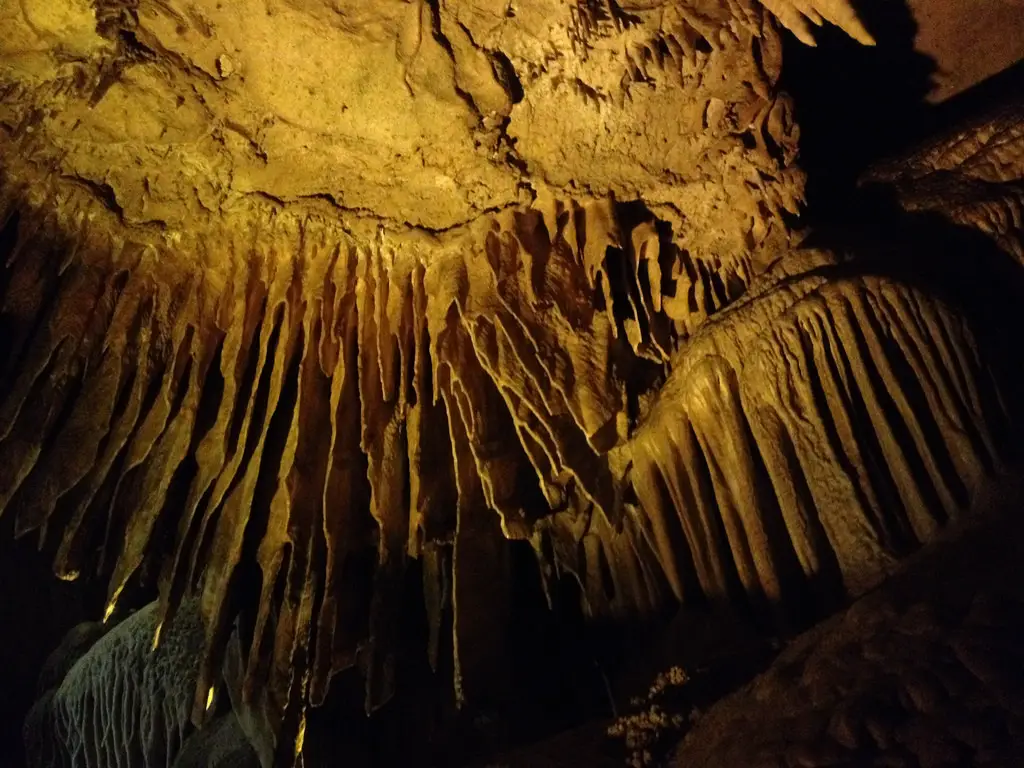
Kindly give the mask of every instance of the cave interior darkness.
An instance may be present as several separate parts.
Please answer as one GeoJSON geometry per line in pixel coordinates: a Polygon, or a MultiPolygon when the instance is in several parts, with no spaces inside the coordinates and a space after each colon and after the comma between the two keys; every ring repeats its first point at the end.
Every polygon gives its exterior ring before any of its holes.
{"type": "MultiPolygon", "coordinates": [[[[177,574],[178,558],[189,558],[182,541],[200,555],[193,554],[193,568],[204,569],[227,552],[218,548],[228,539],[227,511],[213,517],[205,534],[181,529],[176,511],[192,505],[193,513],[219,489],[216,477],[197,495],[197,479],[206,471],[200,441],[217,430],[222,413],[265,421],[265,435],[255,449],[255,432],[231,422],[240,456],[265,462],[293,463],[282,477],[254,472],[225,486],[226,510],[238,489],[247,488],[249,508],[262,510],[259,520],[237,536],[237,564],[225,565],[222,591],[201,598],[207,645],[200,644],[194,651],[195,679],[209,681],[212,723],[239,707],[227,693],[221,694],[220,669],[232,643],[236,615],[240,645],[258,652],[247,662],[258,692],[265,684],[279,730],[275,734],[274,760],[281,766],[296,754],[296,743],[303,745],[305,765],[1010,765],[1018,758],[1024,764],[1024,684],[1006,659],[1020,660],[1024,631],[1016,610],[1024,605],[1024,593],[1013,576],[1013,544],[1024,543],[1015,493],[999,491],[1004,486],[1014,488],[1020,452],[1019,409],[1024,405],[1024,377],[1015,340],[1021,330],[1020,298],[1024,298],[1024,61],[1005,67],[1007,48],[1024,56],[1024,27],[1018,41],[993,46],[995,63],[983,81],[948,86],[952,59],[937,61],[919,48],[919,19],[933,23],[942,0],[864,0],[851,3],[876,45],[866,46],[835,25],[815,27],[816,48],[780,31],[782,67],[770,99],[786,93],[793,103],[790,118],[799,127],[798,154],[770,140],[765,152],[786,155],[777,177],[764,182],[786,189],[790,167],[806,174],[805,202],[789,211],[784,203],[772,211],[777,223],[751,251],[799,252],[792,262],[781,259],[761,268],[726,269],[724,256],[716,265],[726,277],[707,277],[708,291],[720,298],[699,318],[679,322],[662,338],[661,312],[670,297],[650,298],[657,280],[668,281],[667,255],[657,276],[630,270],[630,247],[639,251],[643,233],[665,255],[680,242],[705,236],[698,229],[703,214],[681,213],[671,222],[660,207],[639,194],[637,200],[619,199],[621,188],[602,196],[594,185],[600,182],[573,177],[553,160],[526,155],[537,134],[524,131],[515,141],[508,142],[521,111],[545,75],[504,84],[512,95],[493,151],[516,168],[519,181],[476,179],[509,196],[493,205],[486,199],[475,207],[479,221],[449,223],[446,192],[421,198],[418,214],[428,223],[409,227],[411,248],[431,248],[463,228],[483,244],[477,264],[490,263],[498,273],[510,259],[528,259],[541,272],[545,263],[561,282],[545,296],[562,313],[548,336],[534,328],[544,325],[546,315],[523,312],[522,338],[543,339],[532,346],[538,356],[551,354],[547,346],[563,342],[570,370],[562,413],[552,412],[551,445],[566,453],[579,449],[587,458],[552,475],[574,478],[562,486],[537,481],[523,456],[534,459],[528,441],[512,427],[530,410],[531,418],[539,413],[529,396],[539,390],[494,387],[517,341],[503,348],[489,318],[530,299],[511,277],[495,278],[493,298],[476,300],[478,268],[470,265],[452,294],[458,309],[421,322],[408,319],[428,306],[432,290],[428,277],[415,269],[401,277],[413,298],[391,317],[405,290],[384,269],[359,271],[360,296],[347,304],[341,279],[315,299],[335,302],[335,315],[318,325],[305,315],[314,300],[302,295],[320,273],[260,277],[259,268],[240,277],[210,277],[207,283],[236,291],[239,314],[216,308],[210,316],[229,317],[231,327],[247,327],[249,356],[239,354],[240,392],[222,372],[231,346],[222,339],[215,354],[202,352],[198,325],[177,352],[169,330],[165,340],[156,319],[151,359],[165,362],[137,363],[140,372],[148,365],[152,376],[144,401],[157,410],[163,371],[174,371],[181,381],[200,380],[202,365],[216,385],[207,380],[194,394],[168,389],[168,410],[173,413],[147,461],[157,464],[181,444],[181,464],[160,484],[140,456],[135,474],[122,484],[96,479],[94,492],[113,509],[109,521],[93,517],[90,509],[77,534],[66,500],[78,501],[72,480],[62,486],[60,469],[43,468],[45,462],[69,461],[68,473],[80,472],[83,485],[92,481],[85,469],[53,447],[75,443],[75,398],[91,397],[100,353],[78,369],[63,360],[60,343],[54,344],[53,361],[34,358],[50,340],[45,325],[63,309],[69,318],[74,314],[75,283],[61,272],[39,295],[50,291],[44,311],[31,303],[56,263],[85,264],[96,243],[72,231],[34,234],[59,219],[44,219],[45,205],[30,199],[49,172],[57,191],[39,194],[71,209],[83,198],[102,213],[85,217],[93,228],[89,237],[103,239],[105,226],[167,244],[161,255],[184,252],[198,241],[211,254],[228,242],[196,226],[194,240],[174,240],[168,232],[188,232],[190,211],[182,215],[182,223],[138,224],[118,185],[104,186],[54,170],[78,149],[56,159],[37,153],[41,135],[28,134],[6,111],[0,121],[0,180],[5,209],[11,211],[0,233],[0,458],[12,467],[0,469],[0,766],[68,765],[72,768],[149,766],[139,752],[139,761],[122,764],[81,754],[69,763],[26,756],[26,717],[40,695],[39,680],[45,661],[73,627],[109,617],[112,637],[119,623],[150,602],[167,600],[183,616],[184,594],[202,580],[190,570],[186,576],[177,574]],[[838,466],[837,476],[856,476],[863,483],[849,492],[866,509],[899,508],[897,523],[886,518],[870,522],[878,534],[878,548],[844,557],[843,546],[862,546],[856,535],[815,529],[805,548],[775,543],[786,517],[787,498],[795,509],[816,508],[821,518],[832,512],[813,475],[828,475],[825,465],[807,464],[816,436],[803,443],[792,424],[810,423],[814,406],[839,401],[849,405],[849,415],[832,417],[827,437],[858,452],[820,459],[838,466]],[[686,526],[662,534],[652,510],[672,503],[651,501],[639,479],[642,472],[664,493],[658,498],[677,498],[677,482],[664,467],[670,454],[683,463],[702,450],[708,457],[689,489],[692,506],[703,511],[700,493],[717,494],[721,518],[707,527],[722,538],[702,549],[694,542],[702,536],[686,526]],[[602,279],[587,293],[581,278],[555,259],[555,227],[540,214],[541,197],[523,204],[523,179],[564,174],[571,180],[554,191],[586,202],[560,209],[561,203],[550,203],[562,237],[578,225],[578,247],[581,254],[607,232],[618,231],[600,248],[602,279]],[[990,135],[1002,131],[1007,137],[1007,158],[1000,156],[1002,178],[960,169],[972,160],[957,156],[948,168],[930,175],[917,171],[935,161],[917,152],[936,137],[990,135]],[[331,594],[325,568],[334,538],[307,546],[293,544],[310,531],[331,525],[323,487],[346,483],[352,504],[374,510],[365,520],[338,512],[353,542],[337,578],[347,591],[331,594]],[[789,393],[764,395],[758,384],[775,372],[767,340],[775,328],[795,328],[808,335],[796,344],[809,361],[794,369],[806,375],[789,393]],[[380,490],[399,483],[397,506],[419,493],[424,512],[418,541],[398,540],[387,529],[389,502],[380,490]],[[653,520],[644,534],[591,521],[581,528],[576,506],[585,510],[588,521],[609,504],[643,510],[653,520]],[[408,458],[404,470],[391,470],[388,451],[398,428],[412,451],[410,434],[423,435],[423,452],[415,455],[424,468],[413,488],[408,458]],[[984,695],[966,687],[958,694],[936,669],[947,669],[943,645],[982,684],[984,695]],[[362,430],[361,450],[338,461],[346,467],[335,482],[331,466],[315,457],[343,453],[331,431],[362,430]],[[308,638],[334,645],[329,687],[318,706],[305,706],[316,684],[322,649],[308,638]],[[852,334],[859,357],[846,370],[837,351],[851,337],[844,329],[812,335],[821,318],[833,312],[852,334]],[[340,370],[349,367],[345,385],[313,370],[315,354],[336,343],[340,370]],[[716,564],[714,548],[729,549],[733,524],[746,531],[747,561],[733,542],[728,567],[716,564]],[[688,403],[691,411],[673,441],[659,443],[659,425],[671,425],[677,417],[672,403],[688,403]],[[908,708],[927,720],[932,731],[890,702],[886,686],[906,683],[908,708]],[[326,603],[336,599],[339,629],[323,641],[316,615],[323,616],[326,603]],[[1009,211],[997,224],[974,224],[976,206],[1004,204],[1009,211]],[[123,553],[135,546],[133,536],[141,536],[136,562],[127,555],[105,554],[104,562],[96,563],[110,536],[120,538],[123,553]],[[952,704],[920,703],[936,685],[945,691],[939,698],[951,702],[959,695],[978,709],[953,712],[952,704]],[[605,317],[609,332],[617,334],[608,352],[597,351],[602,337],[580,329],[605,317]],[[69,550],[84,572],[75,579],[55,577],[56,563],[69,550]],[[32,501],[23,497],[36,491],[55,496],[52,510],[33,516],[32,501]],[[766,416],[778,397],[802,415],[788,423],[783,416],[766,416]],[[685,669],[690,679],[679,691],[662,694],[673,669],[685,669]],[[451,445],[439,452],[427,445],[431,430],[452,431],[451,445]],[[195,427],[175,438],[171,426],[177,414],[191,412],[195,427]],[[638,550],[650,542],[648,555],[636,554],[638,565],[619,565],[622,548],[638,550]],[[856,726],[835,725],[848,702],[857,702],[856,726]],[[474,577],[494,580],[501,597],[468,586],[474,577]],[[330,321],[342,328],[342,311],[361,318],[353,327],[330,336],[330,321]],[[396,415],[395,396],[411,414],[419,406],[415,429],[396,415]],[[373,404],[363,393],[368,376],[385,396],[373,404]],[[800,479],[779,479],[779,468],[805,464],[800,479]],[[852,575],[850,563],[877,563],[877,573],[852,575]],[[426,409],[426,392],[444,393],[437,414],[426,409]],[[398,567],[381,553],[417,550],[398,567]],[[967,514],[995,497],[999,514],[967,514]],[[380,340],[393,331],[398,351],[392,360],[380,340]],[[28,424],[44,425],[40,444],[32,449],[28,424]],[[434,338],[425,364],[417,334],[434,338]],[[896,637],[920,638],[921,646],[884,644],[896,637]],[[947,91],[940,102],[934,98],[936,78],[945,77],[947,91]],[[471,495],[480,509],[501,514],[474,517],[468,510],[471,495]],[[370,642],[354,636],[362,630],[372,641],[389,644],[386,657],[370,642]],[[832,359],[834,380],[843,382],[834,392],[823,370],[832,359]],[[915,340],[942,328],[934,348],[915,340]],[[629,592],[629,598],[620,598],[630,578],[648,585],[629,592]],[[650,705],[656,700],[667,715],[652,722],[650,705]],[[158,508],[146,512],[148,523],[139,523],[157,493],[164,494],[158,508]],[[621,411],[616,390],[606,398],[601,387],[621,384],[621,411]],[[364,336],[364,314],[374,315],[375,327],[364,336]],[[588,583],[568,563],[583,560],[588,583]],[[885,325],[893,316],[908,321],[895,331],[885,325]],[[307,679],[293,680],[287,674],[291,662],[307,679]],[[391,415],[373,423],[372,405],[391,415]],[[261,280],[265,283],[263,295],[244,291],[261,280]],[[355,403],[360,413],[342,415],[345,402],[355,403]],[[774,560],[762,561],[756,549],[763,544],[774,560]],[[449,491],[428,470],[441,474],[456,490],[449,491]],[[66,380],[43,386],[56,369],[66,380]],[[36,365],[38,374],[23,384],[23,372],[36,365]],[[647,320],[640,320],[642,303],[654,306],[647,320]],[[723,426],[723,438],[711,435],[709,423],[723,426]],[[873,385],[884,403],[876,407],[869,392],[873,385]],[[666,337],[676,346],[658,359],[666,337]],[[468,331],[454,332],[460,311],[468,331]],[[900,344],[918,344],[903,360],[900,344]],[[491,408],[494,402],[516,404],[522,409],[491,408]],[[376,342],[372,363],[360,356],[376,342]],[[40,405],[52,388],[55,406],[40,405]],[[707,586],[720,577],[723,595],[707,586]],[[934,422],[919,416],[923,408],[937,416],[934,422]],[[904,451],[908,456],[897,465],[892,452],[904,451]],[[278,308],[285,319],[274,323],[269,318],[278,308]],[[956,734],[955,745],[934,733],[956,734]],[[616,376],[598,381],[601,371],[616,371],[616,376]],[[607,412],[620,419],[597,423],[607,412]],[[745,514],[766,520],[759,528],[745,514]],[[665,571],[651,577],[651,562],[665,571]],[[19,469],[23,455],[36,457],[19,469]],[[758,499],[758,509],[749,509],[748,499],[758,499]],[[728,275],[739,275],[733,290],[728,275]],[[360,390],[347,402],[349,388],[360,390]],[[457,705],[458,696],[465,696],[464,706],[457,705]]],[[[242,238],[277,237],[279,244],[299,230],[303,249],[338,235],[338,242],[352,242],[351,254],[378,235],[375,218],[364,213],[386,197],[386,187],[374,188],[364,203],[343,207],[337,194],[274,197],[260,192],[258,204],[274,211],[265,230],[255,224],[242,238]],[[360,223],[325,229],[326,236],[287,223],[295,198],[310,206],[310,221],[354,216],[360,223]]],[[[12,104],[20,98],[38,112],[33,121],[58,120],[76,97],[53,96],[53,114],[48,119],[40,105],[49,84],[5,90],[12,104]]],[[[444,7],[461,3],[411,3],[431,17],[440,46],[459,64],[462,50],[444,23],[444,7]]],[[[144,39],[125,27],[113,34],[125,50],[135,51],[117,65],[127,71],[152,65],[144,39]]],[[[140,268],[109,269],[97,260],[97,296],[119,280],[118,300],[132,289],[140,268]]],[[[630,16],[675,3],[581,2],[573,8],[609,8],[622,15],[621,29],[631,29],[630,16]]],[[[141,4],[94,0],[99,28],[117,12],[136,13],[141,4]]],[[[481,117],[486,89],[456,77],[459,107],[468,96],[481,117]]],[[[699,248],[723,248],[728,227],[709,213],[708,238],[699,248]]],[[[113,415],[127,408],[135,377],[115,390],[113,415]]],[[[166,293],[170,306],[192,300],[169,276],[166,293]]],[[[0,62],[0,83],[17,82],[18,69],[12,69],[6,49],[0,62]]],[[[155,292],[173,268],[156,267],[143,283],[155,292]]],[[[494,72],[514,66],[505,53],[490,51],[494,72]]],[[[76,299],[97,317],[104,302],[76,299]]],[[[99,456],[108,438],[90,441],[79,436],[99,456]]],[[[715,20],[712,1],[680,4],[698,6],[715,20]]],[[[16,10],[0,12],[0,29],[17,16],[16,10]]],[[[992,38],[1017,35],[1017,30],[988,30],[992,38]]],[[[129,343],[121,347],[126,361],[139,351],[129,343]]],[[[529,1],[507,4],[522,16],[529,1]]],[[[90,286],[93,274],[82,268],[81,285],[90,286]]],[[[72,704],[53,721],[75,717],[72,704]]],[[[549,447],[538,437],[533,444],[541,455],[549,447]]],[[[976,216],[989,223],[993,220],[986,207],[976,216]]],[[[999,153],[986,143],[977,155],[999,153]]],[[[629,105],[603,106],[608,115],[629,105]]],[[[259,150],[258,141],[232,129],[259,150]]],[[[92,332],[89,322],[81,322],[81,334],[92,332]]],[[[946,14],[965,13],[963,2],[946,14]]],[[[757,7],[748,1],[720,5],[757,7]]],[[[219,58],[222,74],[233,65],[219,58]]],[[[102,72],[116,81],[123,71],[102,72]]],[[[44,739],[55,739],[58,730],[45,731],[44,739]]],[[[257,766],[259,762],[208,764],[257,766]]],[[[709,188],[720,180],[706,175],[709,188]]],[[[242,460],[238,477],[249,471],[242,460]]],[[[296,8],[322,5],[294,2],[296,8]]],[[[168,764],[188,768],[186,760],[168,764]]],[[[611,130],[625,131],[621,120],[611,130]]]]}

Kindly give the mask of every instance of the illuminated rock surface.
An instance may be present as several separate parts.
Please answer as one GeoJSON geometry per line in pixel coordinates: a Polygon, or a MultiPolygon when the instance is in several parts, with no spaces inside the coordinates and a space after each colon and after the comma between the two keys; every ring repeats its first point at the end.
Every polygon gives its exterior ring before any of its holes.
{"type": "MultiPolygon", "coordinates": [[[[244,701],[272,721],[281,765],[304,745],[307,709],[325,703],[333,680],[357,668],[365,679],[364,710],[376,713],[402,691],[401,661],[411,651],[438,671],[459,704],[501,699],[516,683],[507,666],[523,586],[516,548],[531,548],[548,601],[572,581],[583,617],[594,626],[644,627],[683,605],[733,606],[779,632],[791,631],[873,588],[959,516],[1013,453],[1020,387],[1017,359],[1000,322],[1022,293],[991,265],[1020,259],[1021,112],[1014,105],[873,174],[909,214],[936,210],[982,245],[881,240],[868,247],[805,240],[794,103],[780,88],[783,24],[807,44],[812,26],[829,21],[868,46],[875,40],[844,0],[528,3],[155,0],[51,3],[27,0],[4,11],[0,56],[0,508],[18,536],[33,534],[62,579],[98,578],[106,583],[106,614],[154,599],[151,642],[158,646],[184,600],[200,605],[190,719],[201,725],[237,616],[243,629],[244,701]],[[422,614],[425,638],[411,639],[407,617],[422,614]]],[[[187,727],[155,747],[174,755],[187,727]]],[[[81,756],[74,768],[108,763],[81,756]]]]}

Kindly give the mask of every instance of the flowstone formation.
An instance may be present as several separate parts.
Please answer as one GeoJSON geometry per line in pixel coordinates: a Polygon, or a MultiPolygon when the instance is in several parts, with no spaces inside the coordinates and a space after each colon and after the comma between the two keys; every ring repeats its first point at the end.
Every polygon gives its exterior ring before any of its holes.
{"type": "MultiPolygon", "coordinates": [[[[185,607],[169,628],[167,640],[156,652],[150,652],[155,621],[152,608],[139,611],[78,652],[72,644],[65,663],[61,648],[54,655],[55,667],[67,666],[56,680],[40,681],[40,689],[48,684],[26,722],[26,741],[34,745],[32,766],[61,766],[79,764],[121,766],[124,754],[134,757],[130,764],[169,765],[187,737],[197,661],[193,651],[204,629],[196,611],[185,607]]],[[[86,624],[84,635],[92,634],[86,624]]]]}
{"type": "Polygon", "coordinates": [[[271,731],[258,715],[240,704],[240,667],[231,665],[239,657],[237,636],[233,637],[228,650],[224,676],[208,691],[206,709],[213,720],[200,731],[193,730],[190,717],[204,630],[197,603],[191,599],[182,604],[167,628],[160,646],[154,649],[152,639],[157,626],[157,604],[153,602],[120,621],[90,622],[74,627],[46,661],[38,683],[37,700],[25,720],[25,738],[29,768],[52,768],[85,764],[111,766],[160,765],[176,768],[253,768],[262,764],[253,746],[264,747],[263,764],[272,761],[271,731]],[[225,698],[234,705],[234,711],[223,706],[225,698]]]}
{"type": "MultiPolygon", "coordinates": [[[[665,2],[317,2],[25,2],[7,12],[0,54],[3,231],[0,282],[0,509],[53,553],[57,576],[108,578],[110,611],[131,584],[148,583],[158,594],[153,645],[184,599],[198,595],[204,633],[192,717],[200,723],[237,613],[245,630],[245,700],[279,726],[277,760],[288,764],[302,748],[305,708],[324,702],[332,676],[357,664],[365,671],[368,712],[394,695],[407,569],[418,559],[431,634],[425,652],[436,665],[443,631],[452,633],[455,693],[463,701],[500,688],[513,584],[509,541],[529,541],[547,589],[575,578],[587,617],[622,622],[655,618],[679,602],[735,602],[784,627],[870,588],[963,509],[1005,455],[1006,386],[975,313],[899,271],[833,249],[796,249],[802,188],[791,102],[777,87],[782,51],[774,17],[752,0],[665,2]]],[[[872,40],[844,1],[763,4],[805,41],[809,23],[833,21],[867,44],[872,40]]]]}

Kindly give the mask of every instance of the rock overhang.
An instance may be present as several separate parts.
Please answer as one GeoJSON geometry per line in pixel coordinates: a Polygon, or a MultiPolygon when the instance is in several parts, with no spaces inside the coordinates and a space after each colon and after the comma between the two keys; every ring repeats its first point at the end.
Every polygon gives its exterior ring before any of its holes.
{"type": "Polygon", "coordinates": [[[185,228],[200,217],[243,213],[254,201],[285,205],[324,205],[344,221],[375,220],[385,227],[444,233],[490,213],[531,204],[542,193],[641,201],[656,208],[697,251],[740,252],[784,235],[780,215],[798,211],[803,179],[794,162],[797,134],[788,102],[776,89],[781,49],[778,34],[757,3],[619,4],[408,2],[361,3],[284,0],[242,2],[100,2],[91,28],[85,4],[68,16],[31,2],[7,19],[16,33],[0,51],[0,67],[14,88],[2,118],[13,134],[31,133],[51,168],[98,191],[118,210],[125,224],[185,228]]]}

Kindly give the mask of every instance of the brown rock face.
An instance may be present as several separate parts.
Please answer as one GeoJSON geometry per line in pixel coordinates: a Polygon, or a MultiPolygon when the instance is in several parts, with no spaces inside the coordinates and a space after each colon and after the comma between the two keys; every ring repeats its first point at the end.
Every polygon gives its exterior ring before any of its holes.
{"type": "Polygon", "coordinates": [[[908,554],[963,512],[1006,453],[1005,428],[1015,409],[982,322],[963,305],[901,272],[826,249],[793,249],[803,187],[790,100],[777,89],[782,47],[772,14],[808,41],[808,23],[836,22],[866,44],[871,37],[841,0],[535,3],[114,1],[54,4],[26,1],[3,17],[11,33],[0,42],[0,214],[0,509],[53,553],[57,576],[100,575],[109,581],[108,612],[135,587],[157,593],[155,643],[182,601],[197,596],[204,630],[193,719],[201,722],[237,615],[245,644],[244,699],[272,721],[281,763],[301,751],[305,708],[324,702],[332,677],[357,665],[365,672],[368,712],[393,697],[413,560],[424,577],[415,605],[431,625],[425,653],[434,666],[450,632],[456,698],[470,701],[502,691],[514,584],[509,541],[530,542],[549,598],[563,577],[577,582],[588,619],[622,622],[652,619],[680,602],[739,604],[781,628],[876,585],[908,554]]]}
{"type": "Polygon", "coordinates": [[[942,101],[963,91],[1024,58],[1024,3],[1019,0],[997,0],[980,4],[959,0],[910,0],[909,5],[918,27],[915,42],[916,48],[934,59],[938,70],[934,76],[935,86],[929,97],[932,101],[942,101]]]}
{"type": "Polygon", "coordinates": [[[713,219],[698,229],[720,249],[723,237],[733,251],[751,238],[760,243],[775,209],[794,210],[800,193],[799,176],[790,166],[795,140],[787,103],[773,92],[780,64],[779,37],[755,3],[625,8],[615,4],[532,3],[517,12],[503,3],[355,3],[286,2],[231,4],[104,3],[98,28],[88,12],[35,9],[13,15],[9,24],[18,31],[5,56],[14,89],[5,100],[8,124],[36,121],[24,111],[40,107],[49,113],[34,129],[65,175],[102,188],[127,222],[180,227],[200,216],[250,208],[253,200],[327,201],[338,215],[441,232],[468,223],[482,214],[527,203],[544,187],[647,200],[673,212],[676,221],[713,219]]]}
{"type": "Polygon", "coordinates": [[[883,588],[794,642],[761,677],[716,705],[698,720],[670,762],[678,766],[786,765],[1011,765],[1019,762],[1021,751],[1020,703],[1024,694],[1020,680],[1021,595],[1018,581],[1012,577],[1022,534],[1019,513],[1020,488],[1002,500],[1004,517],[914,559],[904,571],[883,588]],[[749,735],[742,740],[734,737],[739,730],[749,735]]]}

